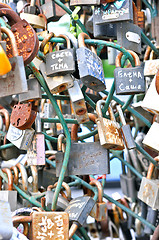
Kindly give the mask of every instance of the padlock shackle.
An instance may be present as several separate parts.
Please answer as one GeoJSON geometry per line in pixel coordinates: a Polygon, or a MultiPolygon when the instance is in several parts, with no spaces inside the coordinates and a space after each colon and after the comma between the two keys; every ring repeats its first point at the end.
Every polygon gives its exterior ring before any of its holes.
{"type": "Polygon", "coordinates": [[[0,8],[8,8],[12,10],[13,10],[10,6],[4,3],[0,3],[0,8]]]}
{"type": "MultiPolygon", "coordinates": [[[[71,190],[68,184],[64,182],[63,181],[62,186],[66,191],[66,195],[61,189],[60,191],[61,195],[65,198],[67,199],[71,199],[71,190]]],[[[57,181],[54,185],[50,185],[47,187],[47,191],[51,191],[52,189],[56,188],[57,185],[57,181]]]]}
{"type": "Polygon", "coordinates": [[[10,169],[12,172],[13,170],[14,176],[13,180],[14,179],[13,181],[16,186],[18,183],[19,175],[18,170],[16,166],[12,166],[10,169]]]}
{"type": "Polygon", "coordinates": [[[157,73],[155,77],[156,77],[155,84],[156,90],[159,95],[159,68],[157,72],[157,73]]]}
{"type": "Polygon", "coordinates": [[[37,166],[34,165],[30,166],[30,167],[33,179],[32,184],[32,192],[36,193],[37,191],[38,193],[38,173],[37,166]]]}
{"type": "Polygon", "coordinates": [[[98,200],[96,200],[100,203],[102,203],[103,193],[103,189],[101,183],[97,180],[94,179],[90,181],[92,182],[88,183],[92,186],[96,186],[98,190],[98,200]]]}
{"type": "MultiPolygon", "coordinates": [[[[127,50],[133,57],[135,62],[135,66],[140,66],[141,62],[140,64],[140,60],[137,54],[131,50],[127,50]]],[[[117,56],[115,62],[116,67],[121,67],[121,59],[123,55],[123,54],[121,51],[117,56]]]]}
{"type": "MultiPolygon", "coordinates": [[[[77,143],[78,139],[78,136],[77,136],[79,124],[72,124],[71,131],[71,139],[72,141],[76,141],[77,143]]],[[[89,119],[95,123],[96,123],[97,116],[95,114],[89,113],[88,114],[89,119]]]]}
{"type": "Polygon", "coordinates": [[[42,13],[41,12],[38,16],[43,18],[45,23],[45,28],[44,28],[46,32],[47,30],[47,20],[46,16],[42,13]]]}
{"type": "Polygon", "coordinates": [[[10,116],[8,111],[4,108],[2,109],[0,109],[0,115],[4,116],[5,122],[6,131],[8,131],[10,123],[10,116]]]}
{"type": "Polygon", "coordinates": [[[144,61],[149,60],[151,49],[152,48],[148,45],[145,52],[144,57],[144,61]]]}
{"type": "MultiPolygon", "coordinates": [[[[153,163],[150,163],[147,174],[146,178],[148,179],[152,179],[152,176],[155,166],[153,163]]],[[[159,162],[159,156],[158,156],[153,159],[158,162],[159,162]]]]}
{"type": "Polygon", "coordinates": [[[57,150],[61,152],[64,152],[65,150],[64,142],[63,144],[62,142],[65,137],[63,134],[61,134],[58,136],[57,145],[57,150]]]}
{"type": "Polygon", "coordinates": [[[12,54],[14,57],[18,56],[18,50],[15,37],[13,33],[10,29],[2,27],[1,28],[1,32],[6,33],[9,38],[11,43],[12,49],[12,54]]]}
{"type": "MultiPolygon", "coordinates": [[[[11,170],[8,168],[3,168],[2,171],[7,174],[8,182],[8,189],[6,190],[12,191],[13,189],[13,176],[11,170]]],[[[0,175],[0,191],[2,188],[2,178],[0,175]]]]}
{"type": "MultiPolygon", "coordinates": [[[[71,197],[71,189],[67,183],[65,181],[64,183],[63,181],[62,186],[66,191],[66,195],[67,199],[69,199],[70,201],[71,197]]],[[[54,187],[57,187],[58,182],[57,181],[54,185],[54,187]]]]}
{"type": "MultiPolygon", "coordinates": [[[[86,47],[86,45],[84,41],[86,39],[92,39],[85,33],[83,32],[79,34],[78,39],[79,48],[82,47],[86,47]]],[[[90,46],[92,53],[93,51],[96,55],[97,54],[94,46],[90,46]]]]}
{"type": "MultiPolygon", "coordinates": [[[[102,118],[103,117],[102,112],[101,106],[104,105],[105,105],[105,101],[103,100],[98,100],[96,104],[96,111],[99,118],[102,118]]],[[[110,116],[110,120],[117,122],[116,121],[115,116],[113,110],[111,106],[109,104],[108,111],[108,112],[110,116]]]]}
{"type": "Polygon", "coordinates": [[[44,52],[44,48],[45,46],[49,41],[53,36],[54,38],[54,34],[55,33],[51,32],[50,33],[46,35],[42,42],[40,46],[40,51],[43,52],[44,52]]]}
{"type": "Polygon", "coordinates": [[[22,181],[22,186],[24,191],[27,191],[28,189],[28,178],[26,169],[24,165],[20,163],[17,163],[16,166],[20,172],[21,173],[22,181]]]}
{"type": "MultiPolygon", "coordinates": [[[[153,49],[150,53],[150,58],[148,59],[152,60],[155,59],[155,53],[153,49]]],[[[156,46],[156,49],[159,50],[159,46],[156,46]]]]}
{"type": "Polygon", "coordinates": [[[21,21],[21,19],[19,15],[13,10],[9,8],[0,8],[0,17],[6,16],[5,17],[10,21],[8,22],[12,22],[16,23],[20,21],[21,21]]]}
{"type": "MultiPolygon", "coordinates": [[[[23,7],[19,13],[19,14],[22,13],[27,6],[31,6],[31,4],[30,3],[26,3],[23,7]]],[[[37,5],[36,4],[34,5],[40,12],[41,13],[42,13],[42,9],[37,5]]]]}
{"type": "Polygon", "coordinates": [[[32,215],[28,216],[13,216],[12,219],[13,225],[17,224],[18,223],[31,223],[32,221],[32,215]]]}
{"type": "Polygon", "coordinates": [[[71,42],[68,36],[64,34],[61,34],[56,37],[59,37],[64,38],[66,40],[67,48],[67,49],[71,49],[71,42]]]}

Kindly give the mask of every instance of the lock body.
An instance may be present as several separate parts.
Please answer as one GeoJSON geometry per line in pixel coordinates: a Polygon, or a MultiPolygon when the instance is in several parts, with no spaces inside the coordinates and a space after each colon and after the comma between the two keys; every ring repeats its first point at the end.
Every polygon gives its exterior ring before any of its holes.
{"type": "Polygon", "coordinates": [[[79,124],[82,123],[88,122],[89,120],[87,109],[85,102],[85,100],[80,87],[77,81],[74,81],[74,86],[68,89],[68,91],[71,101],[74,112],[76,117],[79,124]]]}
{"type": "Polygon", "coordinates": [[[67,213],[65,212],[34,212],[32,215],[32,239],[35,240],[40,236],[43,238],[43,233],[45,233],[46,238],[49,239],[51,235],[51,239],[59,239],[68,240],[69,238],[69,218],[67,213]]]}
{"type": "Polygon", "coordinates": [[[12,143],[18,148],[21,149],[26,150],[28,149],[30,145],[35,131],[33,130],[35,129],[31,129],[21,130],[16,128],[10,124],[10,126],[8,130],[7,137],[8,140],[12,143]]]}
{"type": "Polygon", "coordinates": [[[39,67],[40,70],[52,94],[58,93],[63,91],[73,86],[73,78],[68,74],[64,76],[60,75],[62,76],[48,77],[47,78],[46,72],[46,68],[45,63],[41,63],[39,67]]]}
{"type": "MultiPolygon", "coordinates": [[[[56,210],[59,211],[57,210],[61,211],[65,210],[69,204],[69,201],[65,198],[60,195],[59,196],[57,201],[57,205],[56,210]]],[[[48,190],[46,193],[46,203],[45,203],[47,208],[50,210],[51,210],[52,206],[53,199],[54,193],[53,191],[48,190]]]]}
{"type": "Polygon", "coordinates": [[[154,209],[159,209],[159,180],[156,180],[148,179],[145,177],[143,177],[141,183],[140,188],[138,194],[138,198],[140,199],[148,205],[154,209]]]}
{"type": "Polygon", "coordinates": [[[151,126],[144,139],[142,143],[149,148],[157,152],[159,152],[158,140],[157,138],[159,131],[159,123],[155,122],[151,125],[151,126]]]}
{"type": "Polygon", "coordinates": [[[100,24],[111,23],[115,22],[133,20],[133,13],[132,2],[131,0],[127,0],[125,1],[121,1],[123,2],[116,1],[113,3],[109,3],[105,5],[102,5],[102,4],[98,7],[97,5],[94,9],[94,19],[96,24],[100,24]]]}
{"type": "Polygon", "coordinates": [[[132,199],[136,199],[137,195],[137,192],[135,188],[135,176],[132,176],[128,177],[128,176],[124,174],[120,174],[120,183],[123,194],[132,199]]]}
{"type": "Polygon", "coordinates": [[[9,203],[4,201],[0,201],[0,231],[2,239],[11,239],[11,238],[13,234],[13,228],[12,217],[10,208],[9,203]]]}
{"type": "MultiPolygon", "coordinates": [[[[79,175],[100,174],[107,174],[110,172],[109,159],[109,151],[102,147],[99,142],[87,143],[78,143],[72,142],[70,156],[67,170],[66,171],[66,176],[71,175],[79,175]]],[[[61,169],[63,162],[64,154],[61,152],[57,152],[56,157],[56,174],[57,178],[60,175],[61,169]]]]}
{"type": "Polygon", "coordinates": [[[136,24],[126,22],[122,22],[117,24],[117,41],[119,45],[124,46],[124,48],[131,50],[139,54],[141,54],[141,28],[136,25],[136,24]]]}
{"type": "Polygon", "coordinates": [[[85,85],[89,88],[97,92],[105,90],[105,82],[103,68],[101,59],[93,52],[87,48],[85,47],[79,47],[81,48],[77,49],[77,59],[80,77],[80,78],[85,85]]]}
{"type": "Polygon", "coordinates": [[[48,77],[52,77],[57,75],[61,75],[70,74],[74,72],[75,70],[75,59],[74,61],[75,56],[74,49],[66,49],[58,51],[48,53],[46,56],[46,74],[48,77]]]}
{"type": "Polygon", "coordinates": [[[29,78],[31,79],[27,79],[28,91],[28,92],[21,94],[19,94],[19,102],[20,102],[24,103],[34,99],[35,100],[40,100],[42,97],[41,87],[37,79],[35,78],[29,78]]]}
{"type": "Polygon", "coordinates": [[[145,91],[145,83],[143,71],[143,68],[139,66],[132,68],[116,68],[114,71],[115,84],[116,92],[117,95],[122,95],[126,94],[127,95],[131,94],[144,93],[145,91]]]}
{"type": "Polygon", "coordinates": [[[78,197],[71,200],[68,206],[65,211],[66,212],[69,214],[69,220],[72,222],[77,222],[81,227],[85,222],[87,217],[91,211],[94,205],[95,205],[95,201],[91,197],[87,196],[81,196],[83,197],[78,197]]]}
{"type": "Polygon", "coordinates": [[[21,56],[16,56],[18,57],[13,57],[9,59],[10,62],[12,66],[12,70],[11,71],[7,73],[7,77],[5,78],[1,78],[0,98],[1,97],[9,96],[12,95],[27,92],[28,90],[26,78],[25,71],[23,63],[23,57],[21,56]]]}

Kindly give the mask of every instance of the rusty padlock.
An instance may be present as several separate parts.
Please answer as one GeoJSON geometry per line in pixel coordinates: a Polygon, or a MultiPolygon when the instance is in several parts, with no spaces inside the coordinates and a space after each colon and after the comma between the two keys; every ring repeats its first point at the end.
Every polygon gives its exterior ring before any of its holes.
{"type": "Polygon", "coordinates": [[[95,185],[97,187],[98,191],[98,199],[96,203],[90,213],[90,216],[94,218],[95,218],[96,221],[102,221],[106,219],[107,206],[106,201],[105,203],[102,199],[103,195],[103,191],[101,183],[97,180],[93,179],[89,184],[94,186],[95,185]]]}
{"type": "Polygon", "coordinates": [[[30,103],[23,104],[19,103],[16,105],[14,105],[11,115],[11,116],[10,120],[12,125],[17,128],[21,130],[24,130],[31,127],[35,120],[37,113],[34,109],[33,111],[33,107],[32,103],[28,102],[30,103]]]}
{"type": "MultiPolygon", "coordinates": [[[[11,26],[11,30],[13,33],[15,37],[18,49],[19,56],[23,56],[24,64],[26,65],[30,63],[34,58],[36,55],[38,51],[38,47],[39,43],[38,38],[35,31],[27,21],[21,19],[17,13],[12,10],[8,8],[0,8],[0,17],[4,16],[8,19],[9,23],[11,26]]],[[[7,39],[5,39],[7,43],[7,55],[9,58],[13,56],[12,54],[12,50],[10,40],[8,37],[7,39]]]]}

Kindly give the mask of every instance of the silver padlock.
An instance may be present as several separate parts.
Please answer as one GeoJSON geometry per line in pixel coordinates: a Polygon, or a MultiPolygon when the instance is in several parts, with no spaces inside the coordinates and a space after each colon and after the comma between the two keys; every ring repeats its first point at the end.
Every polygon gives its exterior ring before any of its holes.
{"type": "MultiPolygon", "coordinates": [[[[157,179],[152,179],[152,177],[153,171],[155,167],[153,163],[150,163],[149,168],[147,173],[147,177],[143,177],[142,180],[138,194],[138,198],[154,209],[159,209],[159,180],[157,179]]],[[[154,159],[157,161],[159,161],[159,158],[157,157],[154,159]]]]}
{"type": "Polygon", "coordinates": [[[46,67],[45,63],[41,63],[39,67],[39,69],[41,72],[50,90],[52,94],[54,94],[64,91],[69,88],[73,86],[73,77],[69,74],[68,74],[64,76],[47,77],[46,72],[46,67]]]}
{"type": "Polygon", "coordinates": [[[1,83],[0,92],[0,97],[3,97],[21,93],[29,91],[28,90],[26,78],[24,66],[23,56],[18,56],[18,50],[15,37],[11,30],[2,27],[1,30],[4,33],[9,37],[11,44],[13,57],[9,58],[10,64],[11,62],[12,67],[11,71],[8,73],[6,78],[2,78],[0,79],[1,83]]]}
{"type": "MultiPolygon", "coordinates": [[[[5,189],[2,190],[0,189],[0,200],[3,201],[9,202],[11,210],[12,211],[16,210],[17,206],[17,191],[15,190],[13,190],[13,176],[11,170],[7,168],[3,168],[2,171],[7,174],[8,180],[8,185],[7,190],[5,189]]],[[[2,177],[0,177],[0,188],[2,187],[2,177]]],[[[1,231],[0,233],[1,235],[1,231]]]]}
{"type": "Polygon", "coordinates": [[[28,92],[20,94],[19,95],[19,102],[24,103],[32,100],[36,101],[34,100],[40,100],[42,98],[42,94],[41,87],[38,81],[34,76],[35,75],[31,75],[30,74],[29,79],[27,79],[28,88],[28,92]]]}
{"type": "Polygon", "coordinates": [[[31,144],[32,140],[35,130],[31,128],[32,129],[28,129],[22,130],[18,129],[12,125],[10,123],[10,126],[8,130],[7,137],[8,140],[16,146],[16,147],[20,149],[27,150],[31,144]]]}
{"type": "Polygon", "coordinates": [[[82,93],[81,89],[77,81],[74,81],[74,86],[68,89],[68,91],[71,101],[72,105],[75,115],[76,118],[79,124],[84,123],[89,121],[89,119],[87,109],[85,102],[84,97],[82,93]]]}

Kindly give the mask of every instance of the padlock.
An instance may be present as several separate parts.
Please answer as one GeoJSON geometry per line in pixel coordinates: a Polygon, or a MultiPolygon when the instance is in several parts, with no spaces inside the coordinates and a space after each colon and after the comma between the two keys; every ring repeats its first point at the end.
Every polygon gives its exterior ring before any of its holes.
{"type": "Polygon", "coordinates": [[[70,240],[71,238],[79,226],[83,226],[87,218],[95,204],[95,202],[93,198],[89,196],[79,196],[81,197],[74,198],[74,199],[70,201],[68,206],[65,210],[69,215],[69,220],[72,224],[70,229],[69,232],[69,236],[70,240]]]}
{"type": "Polygon", "coordinates": [[[115,87],[117,96],[118,95],[130,95],[140,93],[144,93],[145,91],[145,82],[144,77],[143,68],[144,67],[140,66],[140,61],[138,55],[134,52],[130,50],[127,51],[133,56],[133,57],[135,61],[135,67],[127,68],[121,68],[121,58],[123,54],[121,51],[118,56],[116,58],[116,68],[114,71],[115,87]]]}
{"type": "Polygon", "coordinates": [[[10,96],[11,95],[20,93],[28,91],[26,79],[24,66],[23,64],[23,60],[22,56],[18,56],[18,52],[16,43],[15,38],[12,32],[12,31],[7,28],[1,28],[1,31],[7,35],[11,42],[13,57],[9,58],[9,60],[12,66],[12,68],[10,72],[8,72],[6,78],[2,78],[1,76],[0,82],[1,80],[0,97],[10,96]]]}
{"type": "Polygon", "coordinates": [[[158,154],[159,150],[159,147],[157,138],[157,134],[159,131],[159,123],[155,122],[154,121],[150,128],[145,137],[142,143],[147,147],[157,152],[158,154]]]}
{"type": "MultiPolygon", "coordinates": [[[[30,63],[34,58],[36,55],[38,51],[38,46],[39,42],[36,34],[34,30],[31,26],[27,21],[21,19],[17,13],[16,13],[12,10],[6,8],[2,8],[1,10],[0,8],[0,15],[1,17],[4,16],[9,20],[9,24],[11,24],[11,30],[13,33],[16,40],[16,42],[18,50],[18,54],[17,54],[19,58],[22,56],[23,56],[24,65],[26,65],[30,63]]],[[[16,48],[11,45],[12,41],[10,40],[14,37],[10,37],[6,39],[7,45],[7,55],[9,58],[13,56],[12,52],[12,48],[16,48]]]]}
{"type": "Polygon", "coordinates": [[[41,63],[39,67],[39,69],[41,72],[41,73],[45,80],[52,94],[54,94],[62,92],[69,88],[73,86],[73,81],[74,77],[69,74],[63,76],[61,75],[62,76],[47,77],[46,72],[46,67],[45,63],[41,63]]]}
{"type": "Polygon", "coordinates": [[[156,228],[152,237],[152,240],[158,240],[158,236],[159,228],[159,224],[156,228]]]}
{"type": "Polygon", "coordinates": [[[31,212],[30,216],[25,216],[23,215],[19,216],[15,216],[11,219],[13,219],[13,225],[17,226],[18,223],[29,223],[30,228],[29,235],[29,239],[35,240],[40,239],[47,240],[45,239],[50,239],[54,240],[58,239],[69,240],[69,218],[67,213],[65,212],[45,212],[38,208],[34,208],[31,212]]]}
{"type": "Polygon", "coordinates": [[[103,195],[103,191],[101,183],[97,180],[93,179],[89,184],[97,187],[98,191],[98,199],[96,203],[90,213],[90,216],[94,218],[95,218],[96,221],[102,221],[106,219],[107,206],[106,201],[105,203],[102,199],[103,195]]]}
{"type": "Polygon", "coordinates": [[[0,76],[2,76],[6,74],[11,71],[12,66],[11,65],[9,60],[1,44],[0,45],[0,76]]]}
{"type": "Polygon", "coordinates": [[[94,19],[96,24],[101,24],[117,22],[133,20],[133,11],[132,0],[126,0],[124,1],[116,1],[113,3],[102,4],[98,7],[99,6],[95,6],[94,11],[94,19]]]}
{"type": "MultiPolygon", "coordinates": [[[[44,105],[44,116],[42,117],[47,118],[54,118],[56,115],[55,111],[51,103],[49,102],[45,102],[44,105]]],[[[44,129],[53,128],[55,124],[54,123],[50,123],[44,122],[43,127],[44,129]]]]}
{"type": "Polygon", "coordinates": [[[108,111],[110,116],[110,120],[102,117],[102,113],[101,106],[106,103],[105,102],[104,100],[99,100],[96,105],[96,110],[98,117],[96,120],[98,131],[100,142],[100,144],[104,147],[108,149],[119,150],[123,150],[124,148],[124,143],[123,141],[119,123],[116,122],[114,114],[112,109],[111,106],[109,106],[108,111]]]}
{"type": "Polygon", "coordinates": [[[47,55],[46,53],[46,75],[49,77],[53,77],[53,76],[70,74],[74,72],[75,70],[75,53],[73,48],[71,48],[71,43],[69,39],[66,35],[62,35],[62,34],[56,37],[61,37],[65,39],[67,43],[67,49],[51,52],[50,51],[47,55]]]}
{"type": "MultiPolygon", "coordinates": [[[[40,14],[36,15],[36,13],[31,13],[27,12],[27,14],[25,11],[20,13],[20,17],[21,19],[26,21],[34,28],[46,29],[45,28],[45,24],[46,26],[45,19],[45,18],[43,14],[42,15],[42,11],[40,11],[40,9],[39,10],[40,14]]],[[[37,6],[31,6],[35,8],[33,9],[36,9],[36,7],[37,6]]],[[[37,7],[39,8],[38,6],[37,7]]]]}
{"type": "MultiPolygon", "coordinates": [[[[99,142],[93,142],[79,143],[77,142],[78,138],[77,136],[78,124],[74,124],[72,125],[71,134],[72,143],[71,146],[71,150],[67,170],[65,175],[78,175],[99,174],[109,174],[110,170],[109,159],[109,151],[102,147],[99,142]]],[[[64,153],[62,152],[57,152],[56,157],[56,176],[60,175],[61,168],[62,166],[64,153]]],[[[94,122],[95,122],[96,116],[92,114],[88,114],[90,119],[94,122]]]]}
{"type": "MultiPolygon", "coordinates": [[[[122,191],[123,194],[129,198],[134,202],[136,200],[137,196],[136,184],[135,179],[135,177],[131,172],[129,168],[126,174],[125,170],[125,166],[122,165],[122,174],[120,174],[120,183],[122,191]]],[[[125,149],[126,161],[130,163],[130,159],[129,152],[127,149],[125,149]]]]}
{"type": "Polygon", "coordinates": [[[31,144],[31,143],[35,130],[31,128],[32,129],[29,129],[21,130],[15,127],[11,124],[10,124],[7,135],[7,139],[12,143],[18,148],[20,149],[27,150],[31,144]]]}
{"type": "Polygon", "coordinates": [[[8,180],[8,186],[7,190],[3,189],[2,191],[2,178],[0,175],[0,200],[3,201],[9,202],[11,210],[12,211],[16,210],[17,206],[17,191],[15,190],[13,190],[13,176],[11,170],[7,168],[3,168],[2,171],[7,174],[8,180]]]}
{"type": "Polygon", "coordinates": [[[89,88],[97,92],[105,90],[106,86],[105,85],[104,73],[101,59],[97,56],[95,48],[92,46],[91,45],[91,50],[87,48],[84,42],[85,39],[90,39],[90,38],[87,34],[83,33],[80,33],[78,37],[79,47],[76,52],[77,54],[77,59],[79,71],[80,78],[85,85],[89,88]]]}
{"type": "MultiPolygon", "coordinates": [[[[159,66],[159,59],[156,59],[156,57],[154,52],[153,49],[150,53],[149,59],[148,61],[147,57],[145,57],[144,72],[144,76],[147,77],[152,77],[157,74],[159,66]]],[[[156,46],[157,49],[159,49],[159,46],[156,46]]]]}
{"type": "Polygon", "coordinates": [[[22,10],[26,13],[32,14],[35,15],[39,14],[41,11],[41,10],[38,5],[35,4],[36,1],[35,0],[31,0],[30,3],[26,3],[23,8],[22,10]]]}
{"type": "Polygon", "coordinates": [[[79,124],[81,124],[89,121],[89,119],[87,109],[84,98],[83,94],[79,85],[76,79],[74,82],[74,86],[68,89],[68,91],[72,105],[75,115],[76,118],[79,124]]]}
{"type": "MultiPolygon", "coordinates": [[[[41,5],[41,8],[43,13],[46,17],[48,21],[48,22],[55,21],[56,21],[66,13],[65,10],[64,10],[58,5],[53,1],[50,1],[46,2],[47,3],[41,5]]],[[[65,6],[68,7],[68,3],[65,3],[65,6]]]]}
{"type": "Polygon", "coordinates": [[[9,203],[4,201],[0,201],[0,230],[1,238],[6,240],[10,240],[12,238],[13,232],[13,228],[12,217],[9,203]]]}
{"type": "Polygon", "coordinates": [[[14,106],[11,114],[10,121],[13,126],[21,130],[24,130],[31,127],[34,122],[36,118],[37,113],[34,109],[33,105],[30,101],[29,103],[23,104],[19,103],[15,105],[14,106]]]}
{"type": "Polygon", "coordinates": [[[117,24],[117,43],[125,48],[133,51],[139,54],[141,54],[141,28],[136,25],[137,24],[121,22],[117,24]]]}
{"type": "Polygon", "coordinates": [[[65,212],[33,212],[32,217],[32,240],[37,240],[37,238],[44,239],[49,239],[49,238],[54,240],[57,239],[69,240],[69,221],[68,214],[65,212]]]}
{"type": "MultiPolygon", "coordinates": [[[[62,186],[66,191],[66,196],[65,194],[62,190],[60,191],[62,195],[59,195],[57,202],[56,210],[58,211],[62,211],[66,209],[69,203],[69,201],[71,198],[71,190],[68,184],[64,182],[63,181],[62,186]]],[[[52,209],[52,205],[54,193],[54,192],[51,190],[57,186],[57,181],[54,185],[50,185],[47,187],[46,198],[45,204],[47,208],[47,209],[51,210],[52,209]]]]}
{"type": "Polygon", "coordinates": [[[141,107],[145,109],[145,110],[151,112],[149,113],[157,114],[158,116],[159,112],[159,96],[157,92],[156,85],[156,81],[159,75],[159,71],[157,71],[157,73],[154,77],[150,85],[141,104],[141,107]]]}
{"type": "MultiPolygon", "coordinates": [[[[159,210],[155,210],[150,207],[148,207],[148,210],[146,220],[153,225],[156,226],[158,225],[159,217],[159,210]]],[[[152,235],[153,234],[153,230],[146,225],[144,227],[144,233],[148,235],[152,235]]]]}
{"type": "Polygon", "coordinates": [[[92,1],[88,0],[70,0],[70,6],[74,6],[87,5],[92,5],[90,6],[95,5],[100,5],[100,0],[90,0],[92,1]]]}
{"type": "MultiPolygon", "coordinates": [[[[159,180],[157,179],[152,179],[153,169],[154,171],[155,166],[151,163],[150,162],[149,168],[147,173],[147,177],[143,177],[141,183],[140,188],[138,194],[138,198],[154,209],[159,209],[159,180]]],[[[158,157],[157,157],[153,160],[158,161],[159,161],[158,157]]]]}
{"type": "Polygon", "coordinates": [[[38,81],[34,76],[35,75],[30,75],[29,78],[28,80],[27,78],[28,92],[20,94],[19,95],[19,101],[20,103],[24,103],[35,100],[40,100],[42,98],[42,94],[41,87],[38,81]]]}
{"type": "Polygon", "coordinates": [[[44,134],[41,133],[42,128],[41,127],[41,121],[39,113],[38,113],[35,121],[36,133],[33,138],[31,145],[27,151],[27,164],[30,165],[45,165],[45,139],[44,134]]]}
{"type": "Polygon", "coordinates": [[[122,125],[121,129],[125,144],[126,144],[127,149],[136,149],[136,144],[132,134],[131,129],[129,124],[126,124],[125,118],[122,110],[119,104],[117,107],[116,107],[119,114],[119,115],[122,125]]]}

